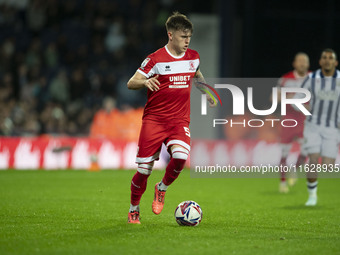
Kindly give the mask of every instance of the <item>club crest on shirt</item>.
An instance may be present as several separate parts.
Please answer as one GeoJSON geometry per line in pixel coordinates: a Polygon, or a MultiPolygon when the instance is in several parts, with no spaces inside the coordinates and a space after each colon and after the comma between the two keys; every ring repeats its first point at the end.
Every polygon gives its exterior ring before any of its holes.
{"type": "Polygon", "coordinates": [[[189,70],[191,71],[195,71],[196,69],[194,63],[194,61],[190,61],[189,64],[189,70]]]}
{"type": "Polygon", "coordinates": [[[141,65],[141,69],[145,70],[144,69],[144,68],[150,60],[150,58],[146,58],[142,63],[141,65]]]}

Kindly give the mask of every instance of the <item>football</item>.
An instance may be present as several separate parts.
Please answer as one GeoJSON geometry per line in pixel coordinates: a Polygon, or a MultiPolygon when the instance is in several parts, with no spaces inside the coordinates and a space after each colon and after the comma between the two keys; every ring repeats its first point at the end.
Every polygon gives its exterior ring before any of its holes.
{"type": "Polygon", "coordinates": [[[192,201],[182,201],[177,207],[175,211],[175,218],[177,223],[182,226],[197,226],[201,222],[203,213],[201,207],[196,202],[192,201]]]}

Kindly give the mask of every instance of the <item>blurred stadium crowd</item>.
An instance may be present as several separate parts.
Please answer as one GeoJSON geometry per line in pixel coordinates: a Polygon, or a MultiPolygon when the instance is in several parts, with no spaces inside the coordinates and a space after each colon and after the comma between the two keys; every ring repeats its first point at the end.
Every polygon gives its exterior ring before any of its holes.
{"type": "MultiPolygon", "coordinates": [[[[156,49],[164,46],[167,41],[164,26],[165,21],[172,11],[207,13],[214,11],[214,2],[202,5],[203,1],[157,0],[66,0],[0,0],[0,135],[9,136],[65,135],[77,136],[108,137],[135,141],[138,137],[143,107],[146,101],[146,90],[133,91],[126,89],[126,83],[147,55],[156,49]]],[[[267,140],[275,140],[276,134],[272,134],[273,130],[262,128],[256,131],[247,129],[242,132],[237,128],[226,128],[223,133],[227,137],[232,140],[247,138],[261,137],[267,140]]]]}
{"type": "MultiPolygon", "coordinates": [[[[0,1],[0,134],[8,136],[24,135],[33,136],[42,134],[61,135],[88,135],[92,129],[94,136],[106,129],[98,127],[104,122],[91,127],[92,120],[102,107],[105,98],[112,98],[116,114],[122,122],[137,116],[140,120],[141,111],[137,109],[145,104],[145,91],[129,91],[126,87],[126,82],[135,71],[147,54],[166,44],[164,23],[170,11],[174,9],[177,1],[135,0],[126,1],[122,0],[70,0],[66,1],[52,0],[33,0],[31,1],[0,1]]],[[[122,133],[117,131],[114,135],[122,138],[122,133]]]]}

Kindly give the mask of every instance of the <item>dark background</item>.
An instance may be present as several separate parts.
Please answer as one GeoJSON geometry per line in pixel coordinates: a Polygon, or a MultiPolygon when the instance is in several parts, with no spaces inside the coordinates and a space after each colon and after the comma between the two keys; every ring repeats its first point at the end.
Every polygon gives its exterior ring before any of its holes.
{"type": "Polygon", "coordinates": [[[338,51],[340,40],[340,2],[335,0],[315,1],[296,1],[245,0],[241,1],[219,1],[219,14],[222,20],[222,27],[221,31],[222,41],[222,45],[228,45],[220,49],[224,57],[221,60],[221,76],[260,77],[279,77],[285,72],[290,70],[293,56],[300,51],[306,52],[310,57],[312,70],[318,69],[318,60],[322,49],[327,48],[332,48],[336,51],[338,51]],[[231,35],[238,39],[236,44],[231,35]]]}
{"type": "Polygon", "coordinates": [[[291,64],[294,55],[299,51],[306,52],[310,57],[312,70],[318,68],[318,61],[321,50],[325,48],[332,48],[338,52],[340,43],[340,2],[333,0],[315,1],[223,0],[206,1],[152,0],[143,1],[139,0],[31,0],[17,6],[16,1],[2,0],[0,4],[0,134],[8,136],[49,134],[56,135],[88,135],[95,113],[100,109],[105,98],[112,97],[117,101],[117,109],[123,112],[132,108],[142,107],[146,101],[145,90],[129,91],[126,87],[126,83],[147,55],[166,44],[167,38],[164,23],[169,15],[176,10],[188,15],[195,14],[218,15],[220,22],[219,63],[219,77],[278,77],[292,69],[291,64]]]}

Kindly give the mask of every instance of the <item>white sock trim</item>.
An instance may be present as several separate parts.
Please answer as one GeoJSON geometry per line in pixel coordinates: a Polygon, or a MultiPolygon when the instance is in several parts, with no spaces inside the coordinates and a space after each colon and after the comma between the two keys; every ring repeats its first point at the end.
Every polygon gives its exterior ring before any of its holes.
{"type": "Polygon", "coordinates": [[[158,190],[162,191],[166,191],[168,187],[168,185],[166,185],[161,181],[158,185],[158,190]]]}
{"type": "Polygon", "coordinates": [[[317,187],[318,181],[312,182],[307,181],[307,187],[309,195],[309,196],[314,197],[318,196],[317,195],[317,187]]]}
{"type": "Polygon", "coordinates": [[[189,153],[190,152],[186,149],[182,147],[176,147],[172,149],[172,158],[178,159],[187,160],[189,153]]]}
{"type": "Polygon", "coordinates": [[[130,204],[130,207],[129,212],[136,211],[138,211],[139,213],[140,209],[139,205],[134,205],[130,204]]]}
{"type": "Polygon", "coordinates": [[[307,181],[307,185],[308,189],[313,189],[317,187],[318,183],[318,181],[312,182],[307,181]]]}
{"type": "Polygon", "coordinates": [[[154,163],[152,161],[152,164],[147,164],[139,163],[137,169],[138,172],[145,175],[149,175],[151,174],[154,163]]]}

